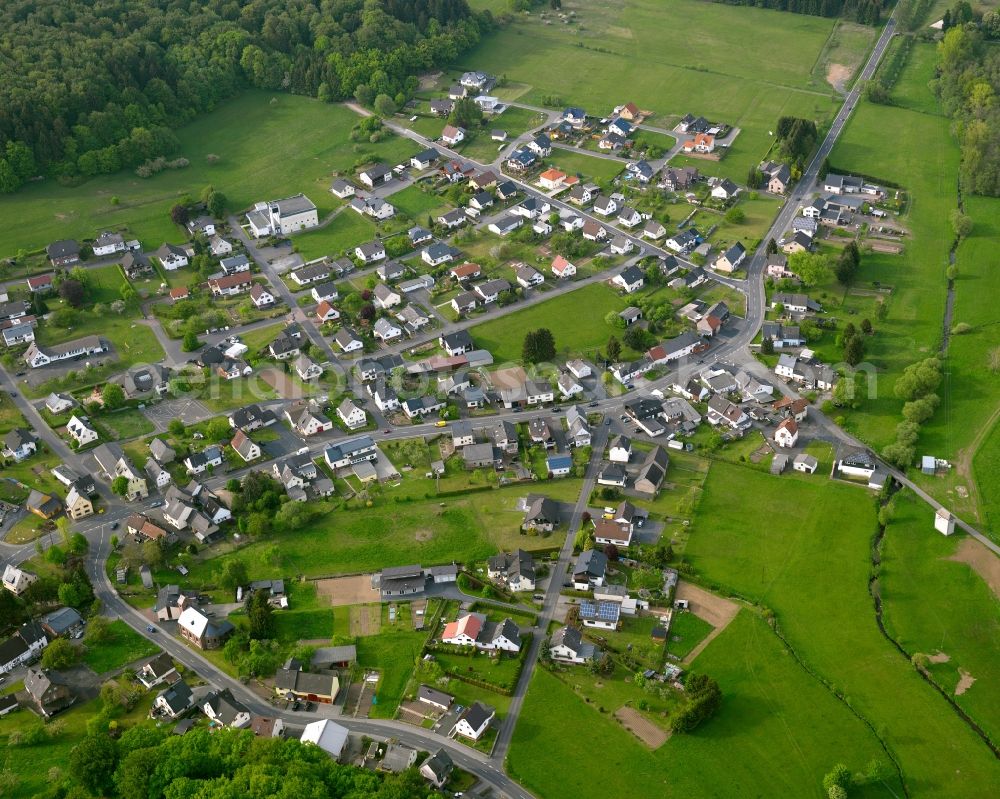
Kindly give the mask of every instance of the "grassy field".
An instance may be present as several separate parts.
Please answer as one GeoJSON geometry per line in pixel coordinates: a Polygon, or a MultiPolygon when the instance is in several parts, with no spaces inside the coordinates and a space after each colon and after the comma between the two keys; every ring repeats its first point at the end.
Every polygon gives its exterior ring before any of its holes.
{"type": "MultiPolygon", "coordinates": [[[[821,797],[821,777],[839,760],[858,772],[880,751],[873,734],[790,658],[760,619],[744,610],[697,659],[695,669],[719,680],[725,700],[718,714],[694,734],[674,736],[658,750],[651,751],[611,718],[609,705],[602,714],[595,702],[587,704],[561,679],[540,668],[535,671],[507,761],[511,773],[538,795],[596,799],[607,795],[610,774],[614,775],[614,794],[649,799],[660,797],[781,796],[821,797]],[[567,730],[587,731],[588,738],[600,740],[600,757],[581,758],[575,736],[560,733],[567,730]]],[[[881,786],[868,785],[850,794],[867,798],[893,795],[881,786]]]]}
{"type": "Polygon", "coordinates": [[[604,346],[611,335],[621,336],[621,331],[604,323],[604,316],[611,311],[621,311],[631,303],[603,284],[591,284],[543,303],[476,326],[470,329],[477,346],[491,350],[496,364],[520,360],[524,333],[540,327],[547,327],[553,333],[557,354],[585,353],[592,356],[595,350],[604,346]],[[579,313],[582,308],[587,308],[586,314],[579,313]]]}
{"type": "Polygon", "coordinates": [[[577,152],[554,148],[551,154],[546,160],[547,166],[553,166],[570,175],[580,175],[589,180],[605,180],[613,178],[624,169],[625,163],[616,160],[600,158],[582,151],[577,152]]]}
{"type": "Polygon", "coordinates": [[[358,638],[356,643],[359,666],[380,670],[381,676],[376,695],[377,702],[371,708],[371,716],[379,718],[390,718],[394,716],[426,637],[425,633],[400,628],[374,636],[358,638]]]}
{"type": "Polygon", "coordinates": [[[781,633],[805,663],[846,698],[879,734],[900,764],[907,784],[935,796],[980,796],[996,778],[996,762],[989,750],[878,631],[867,583],[871,565],[870,548],[876,525],[873,499],[861,489],[839,484],[779,480],[746,468],[716,463],[709,474],[685,555],[710,586],[716,582],[773,611],[781,633]],[[733,496],[754,496],[755,503],[735,508],[733,496]]]}
{"type": "Polygon", "coordinates": [[[693,613],[675,613],[671,622],[667,647],[667,652],[679,658],[683,658],[715,628],[710,623],[702,619],[693,613]]]}
{"type": "MultiPolygon", "coordinates": [[[[843,67],[853,76],[865,61],[877,37],[878,30],[871,26],[849,22],[841,18],[835,25],[813,69],[811,84],[817,88],[826,88],[833,85],[838,67],[843,67]]],[[[853,81],[848,77],[847,86],[853,81]]]]}
{"type": "MultiPolygon", "coordinates": [[[[385,501],[372,508],[329,512],[306,529],[282,534],[280,564],[264,561],[272,542],[264,541],[247,545],[238,552],[257,579],[279,577],[290,572],[309,576],[375,570],[388,566],[419,562],[427,565],[484,558],[496,553],[497,549],[537,548],[544,539],[523,537],[518,532],[523,513],[516,509],[517,500],[530,490],[525,487],[512,487],[445,499],[421,499],[399,503],[385,501]]],[[[192,565],[189,581],[196,586],[210,581],[218,562],[208,559],[192,565]]]]}
{"type": "Polygon", "coordinates": [[[169,207],[187,193],[196,196],[207,183],[226,193],[233,210],[249,207],[256,201],[305,192],[317,206],[322,217],[336,206],[328,190],[332,171],[348,171],[371,155],[395,164],[417,150],[416,145],[394,136],[376,145],[348,143],[348,133],[358,119],[349,109],[298,96],[260,91],[248,91],[177,131],[182,145],[178,154],[191,160],[189,168],[163,172],[151,179],[139,179],[132,171],[99,177],[76,187],[64,187],[51,180],[29,185],[16,194],[0,198],[0,209],[19,222],[0,233],[0,256],[13,255],[18,249],[37,250],[55,239],[92,237],[104,229],[126,230],[149,247],[158,247],[164,240],[177,241],[187,236],[169,220],[169,207]],[[220,156],[217,162],[209,163],[209,154],[220,156]]]}
{"type": "Polygon", "coordinates": [[[414,184],[390,196],[389,200],[395,207],[398,213],[402,213],[413,219],[416,224],[425,225],[427,216],[447,206],[447,202],[441,197],[430,191],[423,191],[420,184],[414,184]]]}
{"type": "Polygon", "coordinates": [[[772,197],[759,195],[755,197],[746,196],[737,206],[746,214],[744,220],[739,223],[731,223],[721,215],[702,210],[697,213],[693,223],[705,234],[712,225],[717,227],[709,238],[718,252],[738,240],[746,246],[747,250],[752,252],[768,230],[781,204],[780,200],[772,197]]]}
{"type": "Polygon", "coordinates": [[[952,696],[964,672],[976,680],[954,700],[996,741],[1000,736],[1000,711],[995,690],[1000,674],[1000,602],[979,574],[966,564],[950,560],[964,539],[960,537],[944,537],[932,532],[930,509],[908,492],[897,497],[895,514],[887,529],[883,546],[883,563],[880,584],[886,628],[908,652],[932,655],[943,652],[949,660],[929,665],[929,673],[952,696]]]}
{"type": "Polygon", "coordinates": [[[109,639],[102,643],[89,646],[82,661],[98,674],[118,669],[141,658],[152,656],[159,651],[159,647],[136,633],[121,620],[114,620],[109,625],[109,639]]]}
{"type": "MultiPolygon", "coordinates": [[[[945,271],[952,234],[948,216],[956,204],[955,184],[958,164],[958,149],[951,137],[947,118],[896,107],[875,105],[862,101],[829,159],[837,169],[856,171],[905,186],[911,197],[910,209],[902,221],[913,233],[902,256],[865,253],[857,285],[865,286],[876,280],[894,287],[886,320],[875,323],[877,334],[871,341],[865,358],[879,368],[877,398],[867,401],[858,411],[846,413],[848,430],[878,448],[892,441],[903,404],[892,395],[893,382],[907,364],[935,353],[940,342],[946,291],[945,271]],[[878,143],[880,131],[895,130],[894,147],[886,149],[878,143]],[[915,153],[933,154],[933,157],[914,158],[915,153]]],[[[906,70],[900,80],[900,86],[917,84],[919,77],[906,70]]],[[[947,413],[948,395],[939,414],[947,413]]]]}
{"type": "MultiPolygon", "coordinates": [[[[612,108],[630,100],[658,115],[655,124],[668,126],[685,113],[703,114],[740,127],[742,131],[727,157],[721,162],[697,161],[705,172],[744,181],[749,166],[760,160],[768,149],[777,118],[786,113],[828,122],[834,110],[832,87],[812,76],[818,59],[827,46],[836,21],[811,16],[685,0],[665,4],[651,0],[577,1],[563,5],[563,12],[575,12],[574,24],[545,24],[537,14],[523,17],[486,39],[462,60],[460,67],[482,69],[506,76],[509,84],[519,83],[518,100],[533,104],[577,104],[595,116],[609,114],[612,108]],[[782,42],[780,47],[746,47],[748,30],[756,42],[782,42]]],[[[843,36],[845,50],[856,51],[864,47],[843,36]]]]}
{"type": "Polygon", "coordinates": [[[129,439],[145,435],[154,431],[155,427],[141,411],[134,409],[128,409],[95,417],[94,422],[112,432],[115,440],[129,439]]]}
{"type": "Polygon", "coordinates": [[[341,257],[345,251],[374,238],[377,227],[370,217],[360,215],[349,208],[340,213],[324,227],[297,234],[294,238],[295,249],[307,260],[329,255],[335,257],[341,257]]]}

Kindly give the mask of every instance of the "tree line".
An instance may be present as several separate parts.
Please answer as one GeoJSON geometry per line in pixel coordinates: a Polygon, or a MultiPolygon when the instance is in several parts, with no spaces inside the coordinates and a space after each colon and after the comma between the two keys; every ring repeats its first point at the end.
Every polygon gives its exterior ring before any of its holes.
{"type": "Polygon", "coordinates": [[[938,76],[930,83],[945,111],[955,120],[961,151],[961,183],[964,191],[990,196],[1000,196],[1000,106],[996,99],[1000,89],[1000,50],[988,39],[1000,39],[1000,15],[993,12],[980,20],[949,28],[938,46],[938,76]]]}
{"type": "Polygon", "coordinates": [[[418,73],[449,62],[476,44],[494,22],[489,12],[472,13],[465,0],[200,0],[181,4],[171,0],[108,0],[96,6],[89,0],[12,0],[0,6],[0,193],[10,193],[38,174],[76,180],[138,166],[176,152],[179,144],[173,130],[249,86],[306,95],[333,102],[361,94],[385,95],[400,103],[416,89],[418,73]]]}
{"type": "Polygon", "coordinates": [[[748,6],[830,18],[843,16],[863,24],[877,25],[882,19],[883,12],[891,6],[890,0],[713,0],[717,2],[739,6],[748,6]]]}

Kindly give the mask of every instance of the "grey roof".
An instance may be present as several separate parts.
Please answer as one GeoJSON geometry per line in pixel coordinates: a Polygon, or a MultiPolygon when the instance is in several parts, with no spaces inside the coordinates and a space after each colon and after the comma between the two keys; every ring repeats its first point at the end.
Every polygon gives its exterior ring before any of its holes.
{"type": "Polygon", "coordinates": [[[52,630],[56,635],[60,635],[77,625],[82,624],[83,620],[81,615],[74,609],[69,607],[63,607],[44,616],[42,620],[44,624],[52,630]]]}
{"type": "Polygon", "coordinates": [[[591,549],[580,553],[577,558],[574,570],[574,575],[585,574],[590,577],[600,577],[604,575],[607,567],[607,557],[602,551],[591,549]]]}

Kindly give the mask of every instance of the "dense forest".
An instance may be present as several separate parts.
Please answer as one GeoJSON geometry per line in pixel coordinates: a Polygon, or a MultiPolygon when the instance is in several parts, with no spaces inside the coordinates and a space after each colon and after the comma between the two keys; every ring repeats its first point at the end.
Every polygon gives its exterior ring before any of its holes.
{"type": "Polygon", "coordinates": [[[329,101],[353,97],[360,87],[365,96],[383,94],[400,101],[415,89],[417,73],[450,62],[477,42],[493,22],[489,13],[473,14],[465,0],[97,0],[5,0],[0,6],[0,192],[11,192],[38,173],[70,179],[108,173],[174,152],[178,142],[172,130],[248,86],[305,94],[329,101]]]}
{"type": "Polygon", "coordinates": [[[864,24],[878,24],[891,5],[890,0],[715,0],[713,1],[732,5],[756,7],[824,17],[834,17],[843,16],[864,24]]]}
{"type": "Polygon", "coordinates": [[[1000,104],[996,101],[1000,91],[1000,46],[987,40],[1000,38],[1000,15],[993,11],[982,19],[949,28],[939,46],[938,76],[932,83],[945,111],[954,118],[961,148],[961,182],[966,192],[1000,197],[1000,104]]]}

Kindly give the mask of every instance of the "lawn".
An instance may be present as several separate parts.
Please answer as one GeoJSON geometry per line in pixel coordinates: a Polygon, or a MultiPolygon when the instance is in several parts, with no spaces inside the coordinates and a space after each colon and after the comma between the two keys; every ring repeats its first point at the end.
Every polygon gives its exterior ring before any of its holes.
{"type": "Polygon", "coordinates": [[[691,612],[674,612],[670,626],[667,647],[667,652],[679,659],[683,658],[715,628],[710,623],[691,612]]]}
{"type": "Polygon", "coordinates": [[[159,651],[159,647],[138,634],[119,619],[110,623],[108,627],[109,639],[101,643],[88,646],[82,661],[94,671],[99,674],[119,669],[137,660],[154,655],[159,651]]]}
{"type": "MultiPolygon", "coordinates": [[[[981,796],[996,779],[996,762],[991,752],[876,628],[874,603],[868,592],[872,538],[877,527],[873,499],[861,488],[827,482],[778,480],[767,474],[716,462],[709,475],[684,557],[710,586],[721,585],[772,611],[779,630],[798,656],[821,679],[849,699],[851,706],[873,726],[900,764],[907,783],[935,796],[981,796]],[[754,497],[754,503],[733,504],[732,497],[754,497]],[[941,757],[943,741],[948,755],[941,757]]],[[[929,517],[923,535],[932,536],[929,517]]]]}
{"type": "Polygon", "coordinates": [[[1000,736],[1000,712],[995,689],[1000,677],[1000,602],[980,575],[964,563],[951,560],[959,546],[975,546],[974,542],[959,536],[947,538],[932,532],[930,509],[911,494],[897,495],[894,515],[884,538],[881,576],[879,581],[887,630],[908,652],[932,655],[943,652],[949,660],[929,665],[929,673],[947,693],[953,695],[963,673],[968,673],[976,681],[954,699],[996,741],[1000,736]]]}
{"type": "Polygon", "coordinates": [[[743,243],[748,252],[753,252],[771,225],[778,211],[782,201],[776,198],[764,195],[748,196],[736,206],[744,213],[744,221],[737,223],[729,222],[724,216],[702,211],[697,214],[695,223],[703,232],[713,225],[717,226],[710,239],[716,249],[720,251],[737,240],[743,243]]]}
{"type": "Polygon", "coordinates": [[[187,237],[169,220],[169,209],[182,195],[196,195],[209,183],[226,194],[233,210],[245,208],[260,200],[278,198],[304,191],[317,206],[321,217],[337,205],[328,190],[332,171],[350,172],[359,163],[375,159],[396,163],[418,150],[415,144],[394,136],[378,144],[349,144],[349,133],[358,117],[344,106],[328,104],[304,97],[272,92],[250,90],[177,131],[181,144],[178,154],[188,158],[191,165],[185,169],[163,172],[150,179],[139,179],[131,171],[96,178],[76,187],[60,186],[54,179],[29,185],[17,193],[0,199],[0,208],[19,222],[0,233],[0,256],[12,255],[20,249],[35,250],[59,238],[88,238],[105,229],[124,230],[140,239],[148,249],[187,237]],[[209,154],[220,157],[211,164],[209,154]]]}
{"type": "Polygon", "coordinates": [[[428,215],[440,209],[447,207],[447,201],[430,190],[428,183],[416,183],[390,196],[389,200],[398,212],[410,217],[417,224],[425,224],[428,215]]]}
{"type": "Polygon", "coordinates": [[[352,252],[354,247],[375,238],[376,226],[370,217],[360,215],[349,208],[341,212],[331,221],[322,228],[306,231],[295,235],[293,241],[295,248],[307,261],[324,256],[341,257],[349,248],[352,252]]]}
{"type": "Polygon", "coordinates": [[[366,669],[377,669],[381,675],[376,694],[376,701],[371,710],[371,716],[378,718],[392,718],[395,714],[417,659],[420,655],[426,638],[425,632],[397,629],[371,636],[361,637],[356,640],[358,665],[366,669]]]}
{"type": "Polygon", "coordinates": [[[555,167],[570,175],[579,175],[588,180],[608,180],[619,174],[626,167],[623,162],[611,159],[602,158],[588,154],[584,151],[573,152],[559,148],[554,148],[551,154],[546,160],[547,165],[555,167]]]}
{"type": "Polygon", "coordinates": [[[94,417],[94,423],[112,432],[114,440],[130,439],[149,434],[156,430],[153,424],[140,410],[130,408],[123,410],[100,415],[94,417]]]}
{"type": "MultiPolygon", "coordinates": [[[[908,213],[900,220],[913,231],[902,256],[865,253],[857,283],[860,288],[876,280],[894,287],[885,321],[874,321],[877,333],[868,343],[866,359],[878,368],[877,397],[866,401],[859,410],[846,413],[846,429],[878,449],[893,440],[895,426],[901,419],[902,403],[891,393],[895,379],[906,365],[936,353],[940,341],[946,293],[945,269],[953,236],[948,216],[956,204],[956,178],[959,154],[946,118],[897,107],[876,105],[861,101],[829,159],[835,169],[858,172],[905,186],[911,197],[908,213]],[[895,130],[893,148],[880,147],[877,142],[881,131],[895,130]],[[916,157],[931,152],[934,157],[916,157]]],[[[962,418],[952,408],[953,396],[946,385],[942,394],[944,402],[935,419],[962,418]]],[[[900,86],[914,86],[921,78],[907,69],[900,79],[900,86]]],[[[975,426],[962,424],[967,442],[975,426]]],[[[954,444],[947,449],[934,453],[941,457],[952,453],[954,444]]],[[[983,419],[983,411],[966,418],[983,419]]]]}
{"type": "Polygon", "coordinates": [[[604,284],[591,284],[542,303],[472,327],[470,331],[478,347],[491,350],[496,364],[520,360],[524,334],[528,331],[543,327],[550,329],[553,334],[558,355],[585,354],[592,358],[598,348],[603,348],[612,334],[621,337],[621,331],[606,324],[603,319],[607,313],[620,311],[631,304],[604,284]]]}
{"type": "MultiPolygon", "coordinates": [[[[872,733],[789,657],[761,619],[743,610],[719,637],[696,660],[696,670],[718,679],[724,696],[721,711],[692,735],[675,735],[657,751],[651,751],[611,718],[612,707],[584,703],[563,680],[540,668],[535,671],[506,764],[512,775],[539,796],[574,796],[580,799],[594,799],[608,795],[609,775],[613,774],[615,795],[647,799],[667,797],[775,796],[822,797],[821,778],[837,760],[860,772],[881,751],[872,733]],[[600,741],[600,757],[580,758],[578,735],[600,741]]],[[[865,786],[851,796],[886,797],[894,794],[877,786],[865,786]]],[[[566,681],[577,680],[575,672],[565,676],[566,681]]]]}

